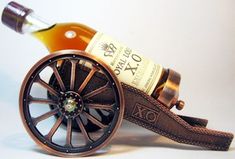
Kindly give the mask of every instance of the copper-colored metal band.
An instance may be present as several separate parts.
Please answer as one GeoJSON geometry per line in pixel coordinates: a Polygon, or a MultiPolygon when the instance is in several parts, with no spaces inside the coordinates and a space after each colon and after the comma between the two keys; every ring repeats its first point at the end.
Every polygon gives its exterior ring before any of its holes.
{"type": "Polygon", "coordinates": [[[159,101],[165,105],[169,108],[170,108],[175,105],[178,99],[179,93],[179,86],[181,77],[180,74],[170,69],[169,68],[169,72],[168,77],[166,81],[162,91],[159,95],[157,99],[159,101]]]}

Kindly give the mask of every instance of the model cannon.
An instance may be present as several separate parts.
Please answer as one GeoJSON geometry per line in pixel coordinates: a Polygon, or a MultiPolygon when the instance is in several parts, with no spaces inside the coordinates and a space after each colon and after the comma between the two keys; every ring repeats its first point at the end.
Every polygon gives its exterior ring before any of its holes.
{"type": "MultiPolygon", "coordinates": [[[[84,156],[89,155],[108,144],[118,129],[123,119],[124,119],[164,136],[178,142],[188,144],[199,146],[215,150],[228,150],[234,134],[210,130],[206,128],[207,120],[198,118],[177,115],[170,110],[174,106],[181,109],[183,105],[183,101],[178,101],[178,88],[180,81],[180,75],[172,70],[167,69],[162,77],[164,84],[160,92],[156,91],[159,94],[157,99],[134,87],[119,81],[113,70],[99,58],[83,51],[71,49],[71,46],[67,44],[69,50],[62,50],[54,52],[42,59],[34,65],[25,78],[21,88],[19,101],[22,120],[28,132],[37,144],[50,153],[61,156],[70,156],[75,155],[84,156]],[[47,120],[56,117],[53,121],[47,120]]],[[[31,12],[31,10],[13,2],[4,10],[2,21],[15,30],[23,33],[25,24],[22,20],[31,12]]],[[[74,38],[74,32],[66,32],[67,38],[74,38]]],[[[59,40],[54,37],[55,42],[59,40]]]]}

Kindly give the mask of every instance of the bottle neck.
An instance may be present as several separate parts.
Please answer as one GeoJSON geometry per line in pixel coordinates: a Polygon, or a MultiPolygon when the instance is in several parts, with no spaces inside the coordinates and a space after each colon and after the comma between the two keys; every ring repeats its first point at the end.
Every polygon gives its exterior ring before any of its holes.
{"type": "Polygon", "coordinates": [[[22,26],[22,31],[21,33],[23,34],[27,33],[31,33],[35,32],[49,28],[54,25],[53,23],[49,23],[44,20],[38,16],[33,12],[29,13],[25,18],[25,20],[22,26]]]}
{"type": "Polygon", "coordinates": [[[22,34],[26,33],[30,33],[45,29],[46,29],[55,24],[52,24],[48,23],[35,14],[33,10],[22,5],[12,1],[13,2],[8,3],[8,4],[4,9],[2,15],[2,23],[19,33],[23,33],[22,34]]]}

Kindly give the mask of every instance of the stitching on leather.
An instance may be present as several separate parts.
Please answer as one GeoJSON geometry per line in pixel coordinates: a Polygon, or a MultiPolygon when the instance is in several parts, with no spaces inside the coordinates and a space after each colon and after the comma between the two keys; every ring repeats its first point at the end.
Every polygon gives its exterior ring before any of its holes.
{"type": "Polygon", "coordinates": [[[144,124],[137,121],[132,117],[128,117],[125,119],[128,119],[133,122],[139,125],[147,128],[153,131],[158,132],[162,135],[163,135],[172,139],[179,142],[202,146],[219,150],[223,150],[228,148],[233,138],[233,135],[229,133],[222,132],[214,130],[206,129],[207,128],[194,127],[190,125],[182,119],[166,108],[165,107],[165,106],[160,103],[155,99],[147,95],[143,92],[135,88],[130,86],[123,83],[122,84],[127,90],[138,94],[146,100],[155,105],[162,111],[170,117],[175,120],[182,126],[186,128],[186,129],[195,133],[206,135],[208,135],[218,137],[224,137],[228,138],[225,144],[227,146],[217,146],[207,143],[195,141],[191,141],[184,139],[182,139],[172,134],[168,133],[166,133],[158,128],[158,130],[155,128],[149,125],[144,124]]]}
{"type": "Polygon", "coordinates": [[[189,144],[193,145],[206,147],[209,148],[216,150],[225,150],[227,149],[227,145],[226,147],[220,146],[216,146],[213,144],[211,144],[199,141],[192,141],[184,139],[182,139],[174,135],[175,134],[166,133],[162,130],[159,128],[153,127],[149,125],[145,124],[142,122],[138,122],[135,118],[131,117],[127,117],[126,119],[132,122],[137,124],[138,125],[146,128],[152,131],[159,133],[159,134],[169,138],[175,141],[182,143],[189,144]]]}

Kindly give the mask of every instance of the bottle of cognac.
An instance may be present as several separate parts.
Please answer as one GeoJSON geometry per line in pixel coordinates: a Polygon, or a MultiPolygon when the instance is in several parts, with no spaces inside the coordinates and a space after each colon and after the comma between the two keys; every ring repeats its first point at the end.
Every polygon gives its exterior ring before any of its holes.
{"type": "Polygon", "coordinates": [[[92,54],[108,64],[117,76],[119,80],[140,90],[151,96],[170,108],[175,105],[177,109],[182,109],[184,104],[183,101],[178,101],[178,96],[180,79],[180,75],[171,69],[166,69],[150,60],[137,53],[128,47],[110,37],[87,26],[77,23],[63,23],[49,24],[38,17],[33,11],[33,10],[23,6],[15,2],[10,2],[5,8],[2,15],[2,22],[10,28],[22,34],[29,33],[41,41],[48,49],[50,53],[61,50],[70,49],[82,50],[88,53],[92,54]]]}

